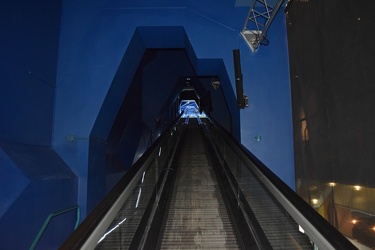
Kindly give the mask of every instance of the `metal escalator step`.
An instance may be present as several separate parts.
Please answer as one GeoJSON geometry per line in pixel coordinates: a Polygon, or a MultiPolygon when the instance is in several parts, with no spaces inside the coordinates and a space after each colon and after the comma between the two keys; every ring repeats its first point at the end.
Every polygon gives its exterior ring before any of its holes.
{"type": "Polygon", "coordinates": [[[197,127],[193,127],[188,129],[185,143],[183,149],[183,154],[180,160],[180,164],[178,168],[174,190],[171,199],[171,204],[163,228],[163,233],[160,242],[160,249],[239,249],[239,245],[238,238],[234,231],[233,225],[230,220],[217,182],[215,174],[211,166],[204,150],[203,142],[197,127]]]}

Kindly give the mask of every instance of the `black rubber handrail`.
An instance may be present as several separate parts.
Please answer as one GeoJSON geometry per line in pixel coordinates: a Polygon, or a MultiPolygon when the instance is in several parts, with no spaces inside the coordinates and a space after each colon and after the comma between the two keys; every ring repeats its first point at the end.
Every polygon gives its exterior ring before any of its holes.
{"type": "Polygon", "coordinates": [[[272,249],[272,248],[264,232],[258,222],[245,197],[239,187],[237,181],[233,175],[226,161],[222,157],[221,152],[216,148],[209,132],[209,128],[206,126],[201,126],[201,132],[207,141],[206,145],[212,161],[214,162],[213,167],[219,183],[221,183],[220,188],[223,193],[223,198],[225,198],[228,211],[230,211],[237,227],[237,231],[243,243],[241,248],[246,249],[272,249]]]}

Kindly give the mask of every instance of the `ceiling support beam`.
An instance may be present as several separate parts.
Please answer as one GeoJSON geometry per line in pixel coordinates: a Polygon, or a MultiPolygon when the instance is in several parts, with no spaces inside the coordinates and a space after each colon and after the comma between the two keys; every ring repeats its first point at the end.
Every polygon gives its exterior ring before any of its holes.
{"type": "Polygon", "coordinates": [[[260,45],[268,45],[267,35],[267,31],[279,9],[285,0],[278,0],[272,4],[268,4],[267,1],[272,2],[269,0],[253,0],[249,11],[241,34],[253,52],[256,52],[260,45]]]}

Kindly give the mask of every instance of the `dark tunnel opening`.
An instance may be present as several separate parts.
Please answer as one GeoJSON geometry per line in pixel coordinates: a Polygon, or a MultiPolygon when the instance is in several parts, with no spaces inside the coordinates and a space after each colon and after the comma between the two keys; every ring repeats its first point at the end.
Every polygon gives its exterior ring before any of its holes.
{"type": "Polygon", "coordinates": [[[231,115],[221,86],[213,85],[213,81],[217,82],[219,78],[216,76],[197,76],[192,64],[187,54],[185,49],[146,49],[135,73],[128,90],[124,98],[108,135],[105,148],[105,175],[121,175],[129,169],[132,165],[143,153],[169,125],[179,114],[180,105],[182,100],[194,100],[197,104],[200,113],[209,114],[214,110],[214,104],[222,117],[230,117],[231,115]]]}
{"type": "Polygon", "coordinates": [[[174,120],[179,114],[179,104],[182,95],[186,94],[187,81],[198,97],[199,105],[199,111],[209,115],[238,140],[240,136],[240,115],[236,103],[236,98],[223,58],[197,58],[194,50],[183,27],[138,27],[134,33],[120,62],[90,134],[89,154],[88,173],[88,193],[93,194],[88,197],[88,212],[109,192],[120,179],[174,120]],[[153,39],[156,31],[161,34],[169,34],[157,41],[153,39]],[[104,183],[99,186],[95,183],[104,183]]]}

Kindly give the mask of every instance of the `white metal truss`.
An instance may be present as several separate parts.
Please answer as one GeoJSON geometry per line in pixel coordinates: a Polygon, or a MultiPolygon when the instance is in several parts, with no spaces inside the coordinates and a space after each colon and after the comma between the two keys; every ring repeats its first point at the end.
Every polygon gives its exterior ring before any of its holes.
{"type": "Polygon", "coordinates": [[[279,0],[275,1],[267,0],[253,0],[247,17],[245,23],[243,30],[242,29],[241,34],[253,52],[257,51],[260,45],[267,45],[268,41],[266,37],[267,31],[281,5],[282,5],[285,0],[279,0]],[[275,4],[268,4],[272,2],[275,4]]]}

